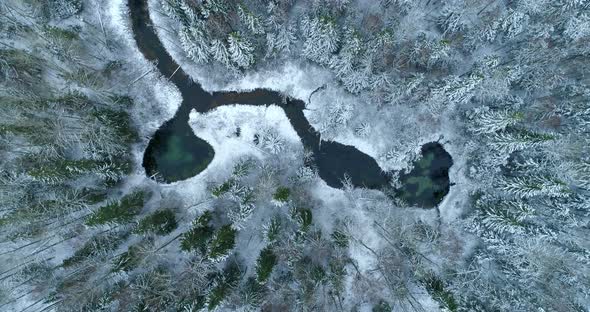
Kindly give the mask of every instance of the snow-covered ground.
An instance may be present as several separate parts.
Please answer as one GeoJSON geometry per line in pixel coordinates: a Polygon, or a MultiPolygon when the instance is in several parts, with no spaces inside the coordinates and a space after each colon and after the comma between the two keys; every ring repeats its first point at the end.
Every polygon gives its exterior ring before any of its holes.
{"type": "MultiPolygon", "coordinates": [[[[191,228],[191,221],[208,209],[223,212],[238,231],[234,252],[241,254],[248,268],[245,275],[252,275],[261,249],[270,244],[263,227],[276,213],[295,219],[290,209],[299,209],[301,199],[313,212],[313,234],[317,229],[327,244],[339,244],[331,234],[342,229],[350,240],[348,248],[332,250],[346,253],[345,306],[368,312],[382,299],[400,298],[392,285],[403,285],[424,310],[437,311],[444,300],[426,290],[430,274],[442,279],[443,287],[459,300],[469,299],[469,306],[493,303],[518,310],[519,299],[530,300],[530,286],[519,294],[520,285],[537,285],[539,272],[551,272],[555,262],[565,269],[567,281],[548,275],[547,293],[524,306],[549,305],[568,285],[580,285],[566,291],[584,297],[587,277],[578,248],[563,249],[559,244],[551,245],[565,234],[548,241],[531,231],[511,230],[513,226],[541,225],[561,229],[568,235],[583,232],[584,216],[569,213],[579,208],[580,201],[565,202],[580,190],[576,174],[571,165],[587,166],[578,156],[586,152],[574,138],[588,133],[571,131],[567,126],[588,124],[586,115],[573,118],[563,111],[585,108],[578,98],[551,91],[568,79],[585,88],[585,83],[569,73],[584,66],[571,56],[584,50],[579,41],[588,37],[588,33],[573,31],[589,23],[580,12],[587,9],[577,1],[569,1],[558,9],[547,13],[543,6],[525,4],[432,2],[419,5],[396,2],[396,7],[409,9],[398,17],[383,1],[327,1],[326,5],[351,3],[346,12],[363,30],[394,29],[393,67],[388,59],[374,68],[375,90],[351,94],[350,81],[294,54],[277,59],[259,58],[254,69],[238,75],[218,64],[195,64],[178,44],[177,25],[160,11],[162,0],[147,0],[157,34],[172,57],[194,80],[210,91],[241,91],[263,88],[275,90],[306,102],[305,116],[324,139],[351,145],[374,158],[384,171],[409,169],[424,143],[438,141],[454,159],[450,171],[451,190],[436,209],[402,208],[379,191],[348,187],[335,190],[318,177],[298,179],[294,171],[304,168],[304,151],[300,140],[281,108],[273,105],[266,107],[241,105],[223,106],[206,113],[191,112],[189,124],[196,135],[207,141],[216,152],[211,164],[197,176],[170,184],[159,184],[145,176],[142,164],[143,153],[154,132],[177,111],[182,101],[181,94],[140,52],[133,37],[127,0],[84,0],[84,11],[70,18],[50,21],[50,25],[79,30],[81,43],[72,50],[78,65],[69,65],[49,52],[43,54],[51,64],[43,76],[56,90],[81,91],[93,101],[120,94],[130,95],[135,100],[130,112],[141,139],[132,147],[135,168],[120,187],[109,189],[108,199],[115,199],[139,187],[153,193],[135,220],[164,207],[173,209],[179,225],[170,235],[152,238],[155,247],[166,246],[153,252],[159,260],[138,269],[148,270],[156,263],[168,265],[179,274],[190,255],[172,243],[191,228]],[[531,157],[531,164],[544,157],[563,166],[541,165],[521,173],[523,180],[497,174],[482,182],[466,173],[487,172],[476,156],[487,157],[488,148],[495,149],[495,137],[520,132],[524,135],[531,133],[572,136],[572,142],[562,140],[543,152],[533,140],[519,150],[519,157],[531,157]],[[235,222],[223,201],[231,197],[212,198],[211,186],[230,180],[256,192],[255,213],[235,222]],[[535,205],[540,208],[526,209],[526,222],[495,228],[505,216],[485,208],[468,211],[474,190],[502,200],[535,205]],[[115,60],[124,69],[111,77],[103,90],[82,82],[71,83],[60,75],[60,66],[73,67],[80,65],[99,71],[115,60]],[[542,174],[561,179],[558,197],[554,193],[523,195],[512,190],[496,191],[496,179],[523,188],[518,183],[542,174]],[[488,122],[497,123],[509,113],[512,119],[510,126],[477,136],[461,128],[473,122],[466,114],[481,105],[499,114],[488,122]],[[247,158],[255,158],[255,173],[240,180],[231,174],[236,163],[247,158]],[[507,239],[488,240],[486,232],[478,240],[470,232],[468,222],[502,232],[507,239]],[[288,186],[295,200],[279,201],[273,197],[279,186],[288,186]],[[382,264],[399,269],[400,280],[390,284],[382,264]],[[416,72],[428,72],[421,88],[407,87],[416,72]],[[503,281],[497,285],[489,285],[487,277],[468,278],[477,269],[503,281]],[[553,220],[546,209],[563,207],[565,218],[553,220]],[[499,260],[497,268],[471,256],[477,251],[487,253],[485,262],[499,260]],[[510,100],[513,95],[532,105],[497,103],[510,100]],[[504,274],[504,263],[518,273],[515,278],[504,274]],[[536,242],[545,249],[517,244],[521,241],[536,242]],[[499,286],[488,293],[478,293],[479,288],[499,286]],[[537,89],[552,96],[536,98],[537,89]],[[538,272],[520,266],[531,262],[538,272]],[[542,69],[527,61],[539,59],[542,69]],[[552,40],[560,37],[565,24],[563,41],[552,40]],[[428,261],[415,260],[417,253],[428,261]],[[537,29],[550,29],[540,35],[537,29]],[[493,253],[500,248],[505,255],[493,253]],[[560,62],[541,61],[554,58],[560,62]],[[409,103],[396,103],[407,98],[409,103]]],[[[44,309],[39,290],[27,285],[10,276],[30,261],[47,261],[47,265],[58,268],[55,280],[66,271],[58,266],[98,233],[133,224],[85,226],[84,215],[95,211],[99,204],[89,204],[86,210],[71,215],[81,221],[62,229],[46,228],[48,234],[33,242],[24,238],[3,242],[0,252],[7,260],[0,265],[5,274],[0,297],[18,298],[4,305],[3,309],[19,311],[44,309]]],[[[23,32],[23,38],[12,39],[7,33],[7,47],[25,50],[43,40],[44,29],[33,36],[23,32]]],[[[348,39],[343,31],[339,36],[340,47],[328,62],[306,53],[301,54],[338,71],[334,60],[344,60],[348,39]]],[[[146,237],[131,236],[108,256],[117,255],[146,237]]],[[[11,11],[21,23],[37,17],[26,10],[11,11]]],[[[88,284],[111,268],[103,262],[88,284]]],[[[306,18],[301,18],[303,41],[313,37],[305,29],[306,18]]],[[[138,277],[116,272],[111,279],[138,277]]],[[[30,5],[17,0],[7,0],[9,4],[30,5]]],[[[273,44],[273,32],[268,32],[267,43],[273,44]]],[[[233,17],[246,20],[239,9],[233,17]]],[[[311,4],[302,0],[299,8],[311,4]]],[[[586,307],[587,298],[579,300],[586,307]]]]}
{"type": "MultiPolygon", "coordinates": [[[[263,159],[270,156],[269,152],[258,147],[253,143],[254,135],[264,128],[275,130],[283,141],[286,147],[295,150],[303,148],[299,138],[290,124],[281,108],[273,105],[267,107],[239,105],[221,106],[209,113],[201,114],[195,111],[191,112],[189,123],[195,134],[209,143],[215,151],[215,155],[212,161],[205,170],[195,177],[162,186],[166,189],[173,189],[189,202],[197,202],[207,193],[205,189],[207,181],[222,181],[231,175],[234,166],[238,160],[247,156],[263,159]],[[238,128],[240,132],[239,136],[235,135],[238,128]]],[[[301,153],[281,154],[286,157],[294,156],[301,153]]],[[[289,162],[295,159],[284,159],[289,162]]]]}
{"type": "MultiPolygon", "coordinates": [[[[292,97],[304,100],[308,104],[304,113],[315,129],[321,129],[324,118],[321,113],[335,102],[352,107],[350,119],[329,139],[352,146],[373,157],[384,170],[396,170],[407,168],[419,154],[422,144],[438,140],[453,157],[454,165],[450,171],[450,180],[461,185],[464,160],[460,136],[451,121],[445,116],[433,118],[427,108],[400,106],[387,109],[396,113],[386,115],[365,108],[371,104],[367,100],[349,93],[339,86],[334,84],[335,78],[330,71],[307,62],[293,60],[248,72],[242,77],[228,77],[214,65],[198,65],[188,58],[177,42],[174,24],[159,11],[159,0],[150,0],[150,13],[159,37],[170,54],[194,80],[199,82],[207,91],[237,91],[264,88],[279,91],[292,97]],[[361,137],[355,130],[355,126],[368,123],[368,132],[361,137]]],[[[215,148],[216,156],[206,171],[201,174],[206,181],[205,175],[228,175],[235,160],[243,155],[264,156],[251,144],[243,139],[258,129],[259,123],[274,124],[292,144],[301,144],[282,111],[276,107],[266,109],[236,105],[232,107],[224,107],[208,114],[191,114],[191,125],[196,135],[208,141],[215,148]],[[231,137],[237,127],[242,128],[243,138],[231,137]],[[248,122],[243,116],[256,115],[255,122],[248,122]],[[267,110],[266,114],[261,114],[260,110],[267,110]]],[[[317,212],[318,221],[324,229],[329,231],[333,225],[331,219],[347,217],[354,221],[351,225],[362,234],[363,243],[377,251],[384,240],[375,233],[373,222],[376,215],[356,207],[342,208],[351,203],[345,191],[333,189],[319,179],[313,189],[313,196],[322,202],[323,210],[317,212]]],[[[450,223],[461,214],[462,203],[467,197],[468,187],[453,187],[439,207],[442,220],[450,223]]],[[[375,268],[375,256],[359,245],[355,245],[348,251],[364,273],[375,268]]],[[[426,294],[422,299],[424,305],[436,310],[438,305],[426,294]]],[[[425,211],[421,217],[432,222],[436,217],[436,213],[425,211]]],[[[178,183],[193,187],[199,178],[178,183]]]]}
{"type": "MultiPolygon", "coordinates": [[[[249,90],[257,88],[265,88],[282,92],[292,97],[304,100],[308,104],[304,114],[316,129],[322,128],[322,108],[337,102],[352,108],[350,119],[331,137],[326,138],[350,145],[373,157],[384,170],[406,168],[420,152],[420,147],[425,143],[439,140],[453,157],[455,165],[451,168],[450,177],[452,182],[460,183],[464,166],[461,140],[452,123],[447,120],[431,119],[426,109],[418,109],[399,106],[395,113],[376,118],[374,111],[364,109],[369,100],[350,94],[334,83],[334,76],[327,70],[313,64],[293,60],[252,71],[241,77],[228,77],[214,65],[198,65],[188,59],[176,42],[172,24],[159,10],[158,0],[150,0],[150,13],[162,42],[171,55],[191,77],[209,91],[228,90],[249,90]],[[366,135],[359,135],[355,127],[363,123],[369,123],[366,135]],[[324,86],[310,97],[311,93],[324,86]]],[[[196,135],[209,143],[215,151],[214,158],[205,171],[192,178],[159,187],[164,197],[174,195],[182,199],[188,209],[184,213],[188,220],[208,208],[208,204],[196,205],[207,200],[207,185],[213,181],[223,181],[229,176],[236,161],[246,156],[262,159],[271,155],[253,143],[253,136],[265,127],[277,132],[289,150],[302,151],[302,144],[281,108],[276,106],[262,107],[233,105],[221,107],[204,114],[194,112],[190,113],[190,125],[196,135]],[[241,136],[235,135],[239,127],[241,136]]],[[[108,5],[104,10],[103,21],[121,42],[124,57],[139,78],[129,89],[137,104],[133,114],[144,140],[135,147],[136,163],[140,164],[150,135],[166,120],[172,117],[182,101],[180,94],[174,85],[161,76],[139,51],[132,36],[126,0],[108,0],[108,5]]],[[[312,194],[326,208],[314,213],[314,219],[323,230],[330,232],[333,226],[332,220],[345,218],[352,220],[350,227],[362,234],[359,238],[367,246],[376,250],[383,246],[383,239],[376,233],[373,223],[377,215],[366,207],[372,205],[362,200],[352,200],[349,191],[333,189],[320,179],[316,179],[312,194]]],[[[453,187],[440,206],[441,216],[444,221],[450,222],[460,215],[461,201],[465,200],[468,189],[453,187]]],[[[376,259],[366,248],[354,243],[349,251],[361,271],[367,273],[375,268],[376,259]]],[[[141,184],[154,184],[143,174],[143,168],[139,167],[128,181],[129,187],[141,184]]],[[[419,297],[425,307],[430,307],[435,311],[437,306],[427,294],[419,297]]],[[[419,217],[432,222],[437,215],[432,211],[417,212],[419,217]]],[[[297,152],[288,154],[295,158],[302,154],[297,152]]],[[[180,233],[186,229],[183,225],[176,232],[180,233]]],[[[350,279],[348,288],[352,287],[350,279]]]]}
{"type": "Polygon", "coordinates": [[[425,143],[435,141],[442,137],[452,137],[455,130],[448,126],[440,126],[448,124],[448,120],[435,120],[426,108],[420,108],[401,106],[387,109],[395,113],[375,112],[367,107],[373,104],[367,99],[346,92],[343,87],[334,84],[335,77],[329,70],[307,62],[290,59],[280,63],[273,63],[259,69],[249,71],[242,76],[236,77],[231,75],[218,64],[197,64],[188,58],[186,54],[178,44],[175,23],[161,12],[159,0],[149,0],[150,16],[156,26],[156,31],[166,49],[177,63],[181,65],[185,72],[210,92],[223,90],[228,91],[239,91],[263,88],[279,91],[289,96],[303,100],[307,103],[307,109],[303,111],[313,127],[320,130],[323,119],[318,114],[337,102],[352,107],[351,117],[345,126],[333,136],[323,138],[353,146],[376,159],[379,165],[386,170],[407,168],[420,151],[420,147],[425,143]],[[362,136],[355,134],[355,127],[363,123],[368,123],[369,132],[362,136]],[[326,86],[323,90],[318,90],[310,99],[310,95],[319,88],[326,86]],[[394,151],[393,160],[390,152],[394,151]]]}
{"type": "MultiPolygon", "coordinates": [[[[304,113],[314,128],[321,129],[326,109],[338,102],[351,107],[350,118],[346,124],[338,128],[334,135],[326,138],[344,144],[351,145],[375,159],[383,170],[392,170],[409,169],[413,160],[419,156],[422,144],[438,140],[452,156],[455,163],[450,172],[451,181],[457,183],[462,179],[463,160],[462,141],[453,121],[448,119],[448,114],[434,118],[427,108],[403,106],[388,107],[387,112],[367,109],[372,104],[370,100],[346,92],[343,87],[334,84],[335,78],[331,71],[305,61],[290,60],[248,72],[244,76],[236,77],[228,76],[227,72],[210,64],[197,64],[188,58],[179,45],[174,22],[161,12],[159,0],[149,0],[150,16],[156,26],[156,31],[166,49],[177,63],[196,81],[209,91],[236,91],[263,88],[279,91],[292,97],[304,100],[308,104],[304,113]],[[367,133],[361,136],[355,133],[355,128],[366,123],[367,133]]],[[[461,194],[456,193],[458,188],[454,187],[441,206],[441,212],[447,221],[461,213],[449,207],[461,207],[456,203],[466,197],[467,188],[461,188],[461,194]]]]}

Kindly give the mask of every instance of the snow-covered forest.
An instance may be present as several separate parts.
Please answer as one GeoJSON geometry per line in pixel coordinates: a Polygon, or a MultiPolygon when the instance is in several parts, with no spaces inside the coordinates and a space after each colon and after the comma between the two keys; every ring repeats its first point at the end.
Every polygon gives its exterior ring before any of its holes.
{"type": "MultiPolygon", "coordinates": [[[[580,311],[590,311],[590,78],[590,0],[2,0],[0,8],[0,311],[580,311]],[[138,47],[129,12],[148,9],[152,27],[167,52],[191,79],[209,92],[268,89],[305,102],[304,116],[322,139],[352,146],[373,158],[391,180],[391,186],[378,190],[355,186],[344,176],[342,188],[332,188],[319,177],[312,150],[307,150],[280,105],[224,105],[205,112],[191,111],[188,123],[195,135],[210,144],[215,154],[196,176],[172,183],[159,183],[142,168],[143,154],[157,129],[186,101],[169,75],[163,75],[138,47]],[[432,187],[432,181],[407,174],[428,167],[433,160],[421,153],[421,146],[436,141],[453,157],[449,172],[450,190],[434,208],[421,207],[392,189],[411,182],[420,190],[432,187]]],[[[186,161],[175,145],[170,161],[186,161]]]]}

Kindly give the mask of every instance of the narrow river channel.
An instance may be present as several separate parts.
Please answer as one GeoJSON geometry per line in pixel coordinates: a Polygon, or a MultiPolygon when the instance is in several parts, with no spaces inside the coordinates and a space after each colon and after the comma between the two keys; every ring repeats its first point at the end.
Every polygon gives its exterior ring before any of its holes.
{"type": "MultiPolygon", "coordinates": [[[[248,105],[277,105],[282,108],[306,149],[313,152],[315,165],[320,177],[331,187],[340,188],[346,175],[354,186],[375,189],[390,188],[390,175],[382,170],[374,159],[354,147],[331,141],[321,141],[319,133],[315,131],[303,113],[306,104],[301,100],[286,97],[279,92],[265,89],[258,89],[241,92],[206,92],[199,83],[192,80],[167,52],[153,29],[148,10],[147,0],[128,0],[134,36],[139,49],[146,58],[155,63],[159,71],[178,87],[183,98],[183,102],[173,118],[165,122],[154,134],[144,154],[143,165],[147,174],[163,184],[187,179],[198,174],[208,166],[215,154],[213,148],[204,140],[195,136],[188,123],[190,113],[193,109],[200,113],[205,113],[220,106],[237,104],[248,105]]],[[[422,154],[428,160],[417,163],[421,168],[402,175],[403,186],[394,192],[408,203],[425,207],[435,206],[449,191],[448,169],[452,164],[452,159],[440,144],[434,142],[423,145],[422,154]]]]}

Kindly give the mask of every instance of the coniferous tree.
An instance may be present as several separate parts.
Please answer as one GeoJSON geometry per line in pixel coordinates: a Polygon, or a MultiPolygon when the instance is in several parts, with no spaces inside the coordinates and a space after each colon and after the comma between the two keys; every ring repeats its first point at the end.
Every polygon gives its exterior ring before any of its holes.
{"type": "Polygon", "coordinates": [[[189,57],[194,61],[198,63],[207,63],[209,60],[209,46],[206,45],[207,39],[203,30],[204,25],[202,23],[198,23],[198,24],[187,27],[183,27],[180,31],[179,36],[181,45],[186,52],[189,57]]]}
{"type": "Polygon", "coordinates": [[[501,190],[518,197],[527,198],[538,196],[561,197],[565,197],[569,196],[569,188],[564,182],[552,177],[536,176],[531,177],[518,177],[509,179],[505,179],[498,181],[498,188],[501,190]]]}
{"type": "Polygon", "coordinates": [[[309,17],[307,16],[302,19],[301,29],[304,39],[302,55],[311,60],[323,64],[328,64],[332,55],[340,47],[340,37],[337,28],[336,22],[331,16],[309,17]]]}
{"type": "Polygon", "coordinates": [[[293,26],[289,24],[282,25],[277,25],[274,31],[269,31],[266,35],[266,45],[267,43],[266,52],[266,57],[274,56],[279,57],[289,55],[292,47],[296,42],[296,38],[295,31],[293,26]]]}
{"type": "Polygon", "coordinates": [[[490,145],[494,148],[507,154],[507,155],[515,151],[533,148],[540,147],[556,139],[555,136],[550,134],[530,132],[528,131],[518,131],[516,132],[502,132],[491,135],[490,140],[490,145]]]}
{"type": "Polygon", "coordinates": [[[227,66],[230,66],[230,55],[226,46],[224,42],[218,39],[215,39],[211,41],[211,45],[210,50],[212,57],[217,61],[227,66]]]}
{"type": "Polygon", "coordinates": [[[254,34],[263,34],[264,30],[261,18],[257,16],[246,8],[246,7],[242,5],[238,5],[238,16],[247,27],[249,31],[250,31],[254,34]]]}
{"type": "Polygon", "coordinates": [[[254,62],[254,48],[251,43],[238,32],[234,32],[229,35],[228,40],[229,47],[228,49],[230,56],[232,60],[238,67],[243,68],[247,68],[251,66],[254,62]]]}
{"type": "Polygon", "coordinates": [[[523,119],[523,114],[518,112],[513,112],[506,110],[492,110],[486,107],[476,109],[468,115],[471,123],[469,130],[478,134],[487,134],[502,131],[506,129],[506,127],[514,125],[523,119]]]}

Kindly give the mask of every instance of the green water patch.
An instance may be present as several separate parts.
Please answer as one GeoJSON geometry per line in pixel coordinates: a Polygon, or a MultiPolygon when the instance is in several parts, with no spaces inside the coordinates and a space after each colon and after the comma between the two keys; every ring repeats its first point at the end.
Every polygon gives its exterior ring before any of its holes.
{"type": "Polygon", "coordinates": [[[214,157],[214,150],[206,141],[194,135],[187,123],[173,119],[167,123],[157,131],[148,146],[144,155],[143,165],[146,171],[147,175],[152,177],[159,182],[169,183],[190,178],[205,170],[214,157]]]}
{"type": "Polygon", "coordinates": [[[397,190],[395,195],[403,200],[411,206],[417,206],[429,208],[438,205],[449,191],[450,187],[448,172],[453,163],[452,158],[439,143],[431,142],[422,146],[421,157],[414,162],[413,169],[408,173],[401,174],[400,181],[402,186],[397,190]]]}

